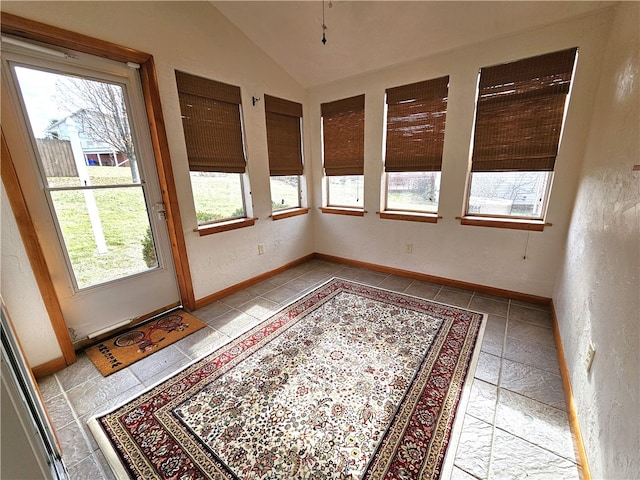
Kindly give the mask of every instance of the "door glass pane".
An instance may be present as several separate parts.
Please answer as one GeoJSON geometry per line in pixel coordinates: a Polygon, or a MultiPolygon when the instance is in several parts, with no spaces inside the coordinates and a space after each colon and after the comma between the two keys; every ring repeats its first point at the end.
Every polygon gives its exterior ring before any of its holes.
{"type": "Polygon", "coordinates": [[[140,182],[132,136],[122,86],[109,83],[17,66],[15,70],[41,160],[45,178],[49,187],[81,185],[96,185],[105,180],[104,175],[92,168],[84,168],[79,162],[88,167],[98,166],[117,167],[118,172],[108,176],[108,181],[117,184],[140,182]]]}
{"type": "Polygon", "coordinates": [[[145,199],[144,185],[141,181],[124,89],[121,85],[59,73],[55,73],[22,66],[13,66],[39,156],[42,175],[71,271],[78,290],[159,267],[145,199]]]}
{"type": "Polygon", "coordinates": [[[79,289],[135,274],[157,266],[157,260],[150,230],[150,226],[143,194],[141,187],[125,188],[115,188],[97,189],[52,191],[51,196],[58,221],[79,289]]]}

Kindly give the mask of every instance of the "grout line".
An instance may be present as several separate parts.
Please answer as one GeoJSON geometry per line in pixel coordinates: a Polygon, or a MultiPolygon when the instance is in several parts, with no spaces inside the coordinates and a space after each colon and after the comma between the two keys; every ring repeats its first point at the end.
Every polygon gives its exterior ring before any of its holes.
{"type": "MultiPolygon", "coordinates": [[[[164,348],[167,348],[173,346],[177,352],[184,357],[178,359],[160,371],[155,373],[151,378],[165,372],[169,370],[181,361],[185,359],[189,361],[189,357],[181,350],[177,347],[177,343],[187,337],[185,337],[164,348]]],[[[133,370],[130,370],[130,373],[134,376],[143,387],[148,388],[147,383],[149,379],[145,380],[141,379],[133,370]]],[[[126,370],[130,368],[135,362],[127,366],[122,370],[126,370]]],[[[167,373],[168,377],[173,371],[167,373]]]]}
{"type": "Polygon", "coordinates": [[[416,280],[411,279],[411,282],[399,293],[404,293],[406,294],[408,289],[414,284],[416,280]]]}
{"type": "MultiPolygon", "coordinates": [[[[86,377],[80,383],[74,384],[67,389],[69,390],[64,390],[62,383],[57,377],[57,373],[55,373],[56,377],[58,381],[62,391],[66,393],[66,392],[76,388],[85,384],[95,379],[100,378],[106,378],[101,375],[95,366],[94,365],[95,370],[97,373],[97,375],[86,377]]],[[[87,356],[87,361],[92,362],[88,358],[87,356]]],[[[76,363],[72,365],[77,365],[77,363],[76,363]]],[[[80,356],[79,354],[78,357],[80,356]]],[[[63,371],[65,370],[60,370],[63,371]]]]}
{"type": "MultiPolygon", "coordinates": [[[[561,375],[559,371],[557,372],[553,372],[541,367],[536,365],[531,362],[524,361],[521,359],[517,359],[507,358],[505,355],[504,359],[510,362],[515,363],[529,367],[542,372],[557,376],[561,379],[561,375]]],[[[528,344],[536,347],[540,347],[544,348],[544,345],[540,344],[530,343],[528,344]]],[[[521,392],[520,395],[524,395],[521,392]]],[[[510,339],[514,340],[513,338],[510,339]]],[[[519,339],[514,339],[517,340],[519,339]]],[[[519,392],[514,392],[517,393],[519,392]]],[[[543,403],[545,402],[540,402],[543,403]]]]}
{"type": "Polygon", "coordinates": [[[535,447],[545,451],[550,454],[556,457],[560,458],[576,465],[577,466],[576,460],[567,457],[555,451],[551,450],[545,446],[538,444],[527,439],[515,433],[496,426],[496,430],[499,430],[524,442],[535,447]]]}
{"type": "MultiPolygon", "coordinates": [[[[461,308],[469,309],[472,302],[475,297],[476,293],[477,292],[472,292],[472,294],[466,306],[461,308]]],[[[487,320],[488,318],[488,313],[487,315],[487,320]]]]}
{"type": "MultiPolygon", "coordinates": [[[[501,384],[505,357],[509,326],[509,320],[511,312],[512,300],[508,300],[508,304],[506,316],[506,321],[503,334],[502,348],[499,356],[500,362],[499,367],[498,378],[496,388],[496,394],[493,417],[491,425],[492,429],[490,444],[489,460],[485,479],[490,480],[490,474],[494,459],[494,444],[497,430],[503,431],[503,429],[497,427],[496,424],[498,405],[500,401],[500,393],[502,390],[501,384]]],[[[250,314],[240,309],[242,305],[236,306],[232,306],[225,304],[230,310],[221,314],[206,322],[209,328],[221,335],[229,341],[233,340],[247,331],[246,329],[236,332],[235,336],[225,333],[208,323],[214,321],[221,316],[231,312],[235,312],[255,318],[257,318],[250,314]]],[[[290,288],[306,274],[309,273],[316,272],[316,269],[311,269],[296,277],[261,294],[256,296],[256,298],[261,298],[274,304],[275,306],[280,307],[289,302],[275,302],[263,296],[268,293],[279,288],[284,287],[290,288]]],[[[68,398],[59,378],[55,374],[54,376],[56,381],[65,400],[70,407],[75,421],[80,425],[80,429],[84,439],[87,441],[86,434],[81,424],[76,412],[68,398]]],[[[431,298],[421,297],[428,301],[439,301],[435,299],[443,290],[445,286],[441,284],[433,284],[438,287],[435,294],[431,298]]],[[[299,292],[298,296],[303,295],[320,285],[325,280],[316,282],[316,284],[309,286],[299,292]]],[[[104,470],[94,451],[89,456],[93,456],[93,461],[97,464],[100,471],[104,474],[104,470]]],[[[195,360],[192,357],[179,348],[180,341],[176,343],[177,350],[188,360],[191,361],[195,360]]],[[[477,293],[472,291],[471,296],[466,307],[459,307],[462,308],[469,308],[475,298],[480,298],[477,293]]],[[[361,282],[368,285],[375,286],[379,286],[383,283],[385,279],[391,276],[389,273],[381,282],[376,284],[369,282],[361,282]]],[[[404,288],[401,292],[406,293],[408,289],[418,281],[417,279],[412,279],[411,283],[404,288]]],[[[330,277],[341,276],[339,271],[338,271],[328,275],[327,279],[330,277]]],[[[546,449],[525,439],[521,439],[540,448],[546,449]]],[[[566,458],[554,452],[548,451],[561,458],[566,458]]],[[[74,464],[74,466],[85,460],[85,458],[74,464]]],[[[544,326],[532,324],[542,328],[546,328],[544,326]]],[[[138,381],[140,381],[135,374],[131,372],[138,381]]],[[[78,384],[71,387],[74,388],[83,384],[78,384]]],[[[146,387],[143,381],[139,383],[146,387]]],[[[519,395],[523,395],[521,393],[513,392],[519,395]]],[[[233,325],[234,321],[233,321],[228,324],[233,325]]],[[[352,279],[356,281],[362,281],[357,279],[352,279]]],[[[91,444],[89,443],[89,449],[91,449],[91,444]]],[[[516,434],[510,433],[512,435],[517,436],[516,434]]],[[[105,479],[110,477],[104,476],[105,479]]],[[[546,372],[550,374],[554,372],[546,372]]],[[[539,402],[539,400],[532,399],[534,400],[539,402]]],[[[518,360],[514,360],[513,361],[518,362],[518,360]]],[[[536,368],[534,365],[530,365],[536,368]]],[[[475,475],[471,475],[475,478],[475,475]]],[[[263,320],[257,319],[259,321],[263,320]]],[[[465,415],[467,414],[465,410],[465,415]]]]}
{"type": "Polygon", "coordinates": [[[500,398],[503,364],[504,356],[506,349],[507,335],[511,305],[511,300],[508,301],[502,349],[500,356],[500,363],[498,375],[498,380],[496,388],[496,398],[493,418],[490,451],[487,475],[487,480],[490,480],[490,475],[494,457],[494,445],[496,433],[496,423],[498,408],[500,402],[500,398]]]}
{"type": "MultiPolygon", "coordinates": [[[[62,384],[55,373],[54,376],[58,382],[61,388],[62,395],[70,409],[72,414],[73,420],[63,427],[64,428],[72,424],[73,423],[79,431],[90,453],[86,456],[76,462],[72,464],[65,464],[66,467],[69,468],[76,466],[87,458],[93,456],[94,451],[90,442],[82,425],[82,422],[75,409],[66,392],[62,387],[62,384]]],[[[60,447],[64,452],[65,445],[60,442],[60,447]]],[[[101,472],[104,474],[101,467],[100,468],[101,472]]],[[[63,455],[63,462],[64,460],[64,453],[63,455]]]]}

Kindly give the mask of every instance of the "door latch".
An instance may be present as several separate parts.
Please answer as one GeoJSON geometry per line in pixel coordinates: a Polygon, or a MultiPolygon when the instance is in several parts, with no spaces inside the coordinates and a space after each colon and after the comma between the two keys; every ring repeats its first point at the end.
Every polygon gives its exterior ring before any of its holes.
{"type": "Polygon", "coordinates": [[[167,219],[166,211],[166,207],[164,203],[163,202],[159,202],[155,204],[155,208],[158,215],[159,219],[164,220],[166,221],[167,219]]]}

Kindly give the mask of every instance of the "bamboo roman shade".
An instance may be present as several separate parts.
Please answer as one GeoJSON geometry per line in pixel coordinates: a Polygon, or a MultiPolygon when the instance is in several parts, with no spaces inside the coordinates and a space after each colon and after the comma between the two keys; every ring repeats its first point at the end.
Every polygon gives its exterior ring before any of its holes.
{"type": "Polygon", "coordinates": [[[479,89],[472,160],[472,171],[552,171],[555,164],[567,96],[570,87],[577,48],[551,53],[506,64],[482,68],[480,74],[479,89]]]}
{"type": "Polygon", "coordinates": [[[323,122],[324,162],[325,175],[329,176],[364,175],[364,102],[365,98],[364,94],[358,96],[321,104],[321,110],[323,122]]]}
{"type": "Polygon", "coordinates": [[[386,89],[387,114],[385,168],[386,172],[441,171],[448,93],[449,76],[392,88],[386,89]]]}
{"type": "Polygon", "coordinates": [[[190,171],[234,173],[244,173],[246,164],[245,158],[240,114],[241,96],[239,87],[176,71],[176,78],[190,171]]]}
{"type": "Polygon", "coordinates": [[[301,131],[300,120],[302,116],[302,104],[271,96],[264,94],[269,166],[271,176],[302,175],[303,171],[301,144],[301,131]]]}

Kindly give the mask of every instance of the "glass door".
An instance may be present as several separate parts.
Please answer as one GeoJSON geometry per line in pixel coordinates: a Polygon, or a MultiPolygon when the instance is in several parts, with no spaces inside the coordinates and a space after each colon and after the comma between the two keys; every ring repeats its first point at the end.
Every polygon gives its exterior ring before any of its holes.
{"type": "MultiPolygon", "coordinates": [[[[164,213],[136,65],[119,63],[82,54],[53,59],[44,54],[5,50],[3,44],[3,92],[9,86],[9,98],[15,114],[16,130],[8,128],[28,144],[33,167],[17,169],[21,181],[38,183],[40,200],[46,202],[46,208],[33,208],[40,238],[72,340],[77,342],[125,324],[139,316],[177,304],[179,296],[167,235],[164,213]]],[[[26,201],[37,204],[37,197],[26,201]]]]}

